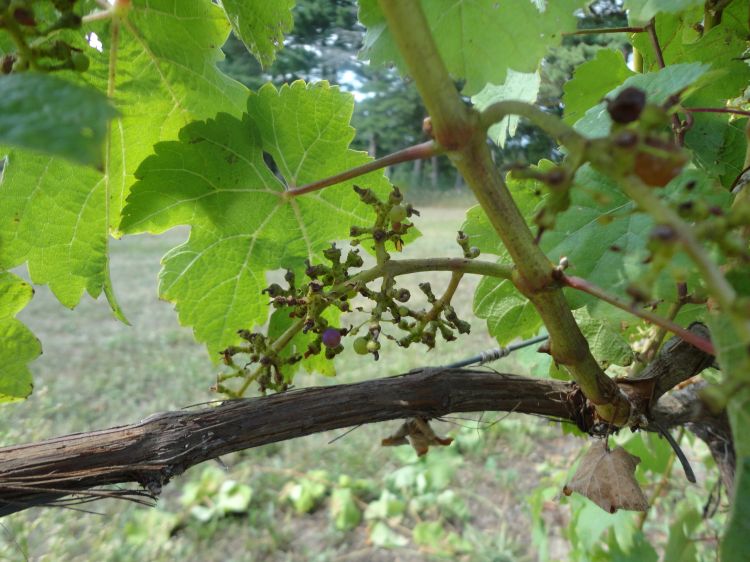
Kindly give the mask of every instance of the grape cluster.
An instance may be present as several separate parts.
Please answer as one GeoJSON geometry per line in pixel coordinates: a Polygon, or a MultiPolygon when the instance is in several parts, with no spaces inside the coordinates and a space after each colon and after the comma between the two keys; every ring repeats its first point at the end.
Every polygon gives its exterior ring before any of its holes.
{"type": "Polygon", "coordinates": [[[37,71],[50,72],[65,70],[85,71],[89,68],[90,60],[84,52],[63,39],[60,32],[64,30],[79,30],[83,20],[74,10],[77,0],[0,0],[0,31],[8,34],[16,47],[16,51],[4,55],[0,60],[0,74],[8,74],[32,69],[37,71]]]}
{"type": "MultiPolygon", "coordinates": [[[[234,369],[232,373],[220,375],[217,390],[233,395],[222,383],[233,377],[256,380],[261,390],[286,390],[290,378],[284,375],[286,369],[302,360],[323,353],[326,359],[331,359],[345,350],[344,337],[351,336],[351,348],[357,353],[378,359],[383,337],[392,340],[404,348],[419,342],[430,348],[434,347],[438,332],[447,342],[455,339],[454,332],[469,333],[470,325],[458,317],[449,300],[455,287],[440,298],[435,296],[429,283],[419,285],[430,306],[426,310],[409,308],[411,293],[407,288],[397,286],[395,276],[389,273],[388,265],[393,250],[400,251],[403,245],[403,236],[412,228],[411,217],[418,215],[418,211],[404,202],[402,192],[395,187],[384,201],[372,191],[354,186],[361,201],[373,208],[375,218],[370,226],[351,226],[350,249],[345,252],[334,244],[323,251],[324,263],[305,262],[304,283],[298,283],[295,273],[287,270],[284,286],[273,282],[262,293],[269,295],[271,307],[289,316],[295,322],[285,334],[272,341],[268,336],[243,330],[239,334],[248,344],[227,348],[223,353],[224,363],[234,369]],[[360,324],[341,327],[331,325],[324,313],[332,308],[341,313],[355,311],[368,313],[368,319],[360,324]],[[376,263],[372,268],[362,270],[364,263],[359,247],[367,245],[374,255],[376,263]],[[294,341],[298,352],[283,351],[289,342],[300,334],[306,338],[301,348],[299,338],[294,341]],[[383,331],[383,324],[390,324],[405,333],[399,337],[383,331]],[[351,300],[363,298],[372,304],[368,308],[351,300]],[[235,359],[240,355],[247,358],[247,363],[239,365],[235,359]],[[379,288],[367,286],[379,279],[379,288]]],[[[460,231],[456,239],[466,258],[473,259],[479,255],[479,249],[470,245],[469,236],[460,231]]]]}

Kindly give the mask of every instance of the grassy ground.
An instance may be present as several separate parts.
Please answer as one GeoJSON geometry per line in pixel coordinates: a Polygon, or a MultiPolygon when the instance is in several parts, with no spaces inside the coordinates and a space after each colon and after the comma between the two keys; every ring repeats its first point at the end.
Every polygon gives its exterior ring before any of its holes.
{"type": "MultiPolygon", "coordinates": [[[[86,506],[100,515],[59,509],[31,510],[2,519],[0,533],[1,560],[376,560],[425,560],[439,558],[485,561],[535,559],[526,496],[547,473],[568,465],[578,445],[545,421],[510,417],[496,424],[477,424],[456,418],[436,425],[438,432],[454,435],[458,443],[418,461],[408,448],[380,448],[379,440],[394,430],[397,424],[365,426],[330,444],[341,432],[324,434],[238,453],[224,458],[228,472],[212,464],[194,468],[168,486],[155,510],[107,500],[86,506]],[[253,492],[249,505],[226,517],[210,516],[200,523],[194,508],[217,505],[217,487],[229,479],[253,492]],[[357,526],[354,514],[337,529],[334,495],[348,488],[359,515],[391,497],[401,507],[379,518],[374,507],[357,526]],[[202,481],[206,489],[191,500],[182,494],[202,481]],[[294,497],[310,492],[311,504],[294,503],[294,497]]],[[[208,390],[214,379],[215,368],[187,329],[179,326],[172,306],[156,298],[156,278],[161,254],[184,238],[186,231],[173,231],[162,237],[134,237],[112,243],[112,271],[118,296],[133,326],[127,327],[113,320],[105,302],[85,299],[75,311],[64,310],[43,287],[21,317],[43,341],[44,355],[34,364],[36,392],[26,402],[5,407],[0,429],[4,445],[136,421],[152,413],[216,398],[208,390]]],[[[475,280],[469,279],[455,301],[459,316],[472,320],[474,334],[429,354],[418,348],[404,352],[385,348],[379,363],[348,353],[337,359],[338,378],[302,376],[297,384],[334,384],[399,373],[418,366],[445,364],[493,346],[480,321],[471,317],[471,297],[475,280]]],[[[407,256],[459,255],[454,235],[462,220],[464,205],[425,208],[419,226],[424,236],[406,251],[407,256]]],[[[566,518],[564,508],[559,508],[550,521],[554,540],[566,518]]],[[[447,282],[447,275],[429,275],[436,292],[447,282]]],[[[494,365],[500,370],[518,371],[512,360],[494,365]]],[[[492,422],[498,416],[487,414],[482,422],[492,422]]],[[[553,540],[553,552],[565,553],[553,540]]]]}

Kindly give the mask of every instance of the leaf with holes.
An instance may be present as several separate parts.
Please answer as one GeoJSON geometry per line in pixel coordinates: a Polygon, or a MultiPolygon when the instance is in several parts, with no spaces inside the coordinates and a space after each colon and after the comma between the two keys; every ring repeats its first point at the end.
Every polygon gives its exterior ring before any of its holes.
{"type": "MultiPolygon", "coordinates": [[[[122,226],[125,232],[161,232],[180,224],[192,225],[190,239],[164,256],[160,287],[160,296],[175,303],[182,323],[193,327],[198,340],[206,343],[212,354],[239,341],[236,330],[264,324],[268,316],[267,298],[260,293],[266,285],[265,272],[282,267],[301,272],[305,259],[321,261],[322,251],[333,240],[346,238],[351,225],[366,225],[372,218],[371,211],[352,190],[352,181],[297,198],[286,196],[287,190],[370,161],[368,155],[348,148],[355,131],[348,125],[353,108],[353,97],[323,82],[311,86],[299,81],[276,90],[270,83],[249,98],[247,114],[241,119],[221,113],[214,119],[190,124],[181,131],[179,141],[156,144],[156,154],[147,159],[137,172],[138,180],[124,210],[122,226]]],[[[389,185],[381,171],[358,178],[355,183],[385,194],[389,185]]]]}
{"type": "Polygon", "coordinates": [[[605,440],[599,440],[592,445],[583,457],[575,474],[570,482],[564,487],[564,494],[569,495],[573,492],[577,492],[585,496],[609,513],[614,513],[619,509],[638,511],[646,511],[648,507],[648,502],[635,477],[635,468],[640,461],[638,457],[630,454],[621,447],[616,447],[613,451],[608,451],[605,440]]]}
{"type": "Polygon", "coordinates": [[[250,53],[255,56],[264,68],[268,67],[274,60],[276,52],[283,47],[284,34],[291,30],[294,22],[291,11],[295,4],[295,0],[277,0],[270,2],[249,2],[245,0],[221,0],[221,4],[225,11],[235,33],[243,41],[250,53]]]}
{"type": "MultiPolygon", "coordinates": [[[[476,95],[472,97],[472,102],[480,112],[493,103],[508,100],[525,101],[531,103],[535,102],[538,94],[541,81],[539,73],[521,73],[509,69],[504,83],[500,85],[488,84],[476,95]]],[[[506,117],[498,123],[491,126],[488,130],[489,137],[499,146],[504,146],[507,138],[514,135],[521,117],[511,115],[506,117]]]]}

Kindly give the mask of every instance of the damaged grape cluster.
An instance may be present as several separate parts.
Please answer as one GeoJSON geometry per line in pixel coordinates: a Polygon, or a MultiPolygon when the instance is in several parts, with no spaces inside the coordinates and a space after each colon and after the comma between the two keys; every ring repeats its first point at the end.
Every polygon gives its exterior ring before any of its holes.
{"type": "MultiPolygon", "coordinates": [[[[411,291],[397,285],[395,276],[388,268],[393,250],[400,252],[404,243],[403,238],[413,227],[412,217],[420,215],[418,211],[403,200],[403,193],[396,187],[382,200],[374,191],[354,185],[360,200],[374,210],[374,220],[370,226],[353,225],[350,229],[349,249],[345,251],[334,243],[322,252],[325,262],[312,264],[306,259],[303,280],[291,270],[286,271],[283,284],[273,283],[262,291],[270,298],[270,306],[287,314],[294,322],[287,332],[274,339],[259,331],[240,330],[239,335],[245,343],[227,348],[222,352],[223,363],[232,370],[219,376],[216,390],[231,396],[237,394],[224,383],[234,378],[257,382],[261,392],[286,390],[289,386],[293,367],[305,359],[322,354],[330,360],[350,346],[355,353],[379,359],[382,341],[387,338],[405,349],[418,342],[431,349],[435,346],[438,333],[446,341],[456,340],[456,333],[469,334],[470,324],[459,318],[450,302],[451,290],[438,299],[429,282],[420,283],[419,287],[427,302],[427,307],[413,305],[411,291]],[[358,312],[366,314],[366,320],[344,326],[336,326],[327,320],[324,313],[333,307],[340,313],[358,312]],[[282,353],[293,337],[300,333],[307,336],[306,348],[282,353]],[[361,250],[364,246],[374,257],[376,263],[367,269],[361,250]]],[[[459,231],[457,241],[465,257],[471,259],[479,256],[479,249],[471,246],[468,236],[459,231]]]]}

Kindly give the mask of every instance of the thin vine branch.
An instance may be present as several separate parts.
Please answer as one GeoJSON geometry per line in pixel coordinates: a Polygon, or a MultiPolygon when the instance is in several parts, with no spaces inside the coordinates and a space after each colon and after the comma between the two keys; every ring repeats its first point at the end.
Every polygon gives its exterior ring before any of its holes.
{"type": "Polygon", "coordinates": [[[662,69],[666,67],[665,61],[661,47],[659,42],[657,33],[656,32],[654,19],[651,19],[645,27],[646,32],[647,31],[659,68],[662,69]]]}
{"type": "Polygon", "coordinates": [[[633,304],[627,303],[608,293],[602,289],[582,278],[574,276],[562,275],[559,280],[569,287],[591,295],[620,309],[629,312],[638,317],[675,334],[704,352],[716,356],[716,350],[711,342],[701,337],[671,321],[633,304]]]}
{"type": "Polygon", "coordinates": [[[746,116],[750,116],[750,111],[736,108],[722,107],[724,108],[698,107],[682,107],[681,110],[687,113],[723,113],[746,116]]]}
{"type": "Polygon", "coordinates": [[[350,169],[343,172],[284,192],[283,195],[288,198],[292,198],[337,184],[395,164],[422,159],[427,159],[443,153],[444,149],[433,141],[428,141],[401,150],[359,166],[350,169]]]}
{"type": "Polygon", "coordinates": [[[573,32],[563,32],[561,36],[573,36],[584,35],[601,34],[624,33],[641,33],[647,30],[642,26],[635,26],[629,27],[596,28],[579,29],[573,32]]]}

